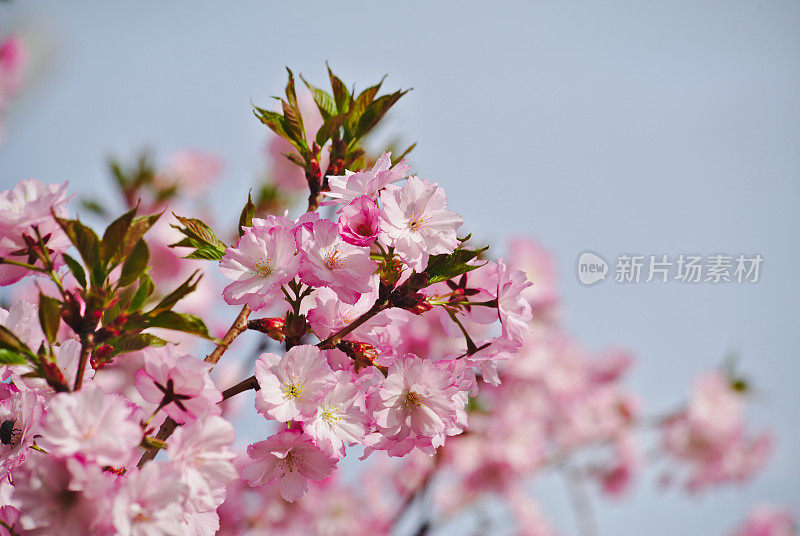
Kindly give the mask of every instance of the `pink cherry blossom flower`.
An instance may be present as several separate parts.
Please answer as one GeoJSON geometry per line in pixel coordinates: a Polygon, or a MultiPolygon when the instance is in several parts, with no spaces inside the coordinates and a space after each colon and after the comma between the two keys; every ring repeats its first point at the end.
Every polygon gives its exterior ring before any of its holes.
{"type": "Polygon", "coordinates": [[[52,398],[46,408],[47,412],[42,422],[42,437],[40,443],[49,452],[56,455],[67,456],[79,454],[85,459],[103,466],[125,467],[137,455],[135,451],[142,439],[142,432],[140,426],[131,420],[132,408],[121,396],[103,393],[97,386],[88,386],[78,391],[70,393],[59,393],[52,398]]]}
{"type": "Polygon", "coordinates": [[[509,266],[513,269],[522,271],[533,284],[522,292],[523,296],[531,305],[538,319],[544,315],[552,320],[560,299],[558,289],[558,271],[553,255],[540,244],[532,240],[524,238],[513,238],[508,242],[507,249],[509,254],[507,259],[509,266]]]}
{"type": "MultiPolygon", "coordinates": [[[[25,236],[30,240],[36,240],[34,226],[38,229],[54,262],[61,264],[60,254],[70,246],[70,242],[51,214],[51,209],[58,217],[67,217],[66,201],[70,198],[65,194],[67,183],[56,185],[45,185],[35,179],[19,181],[14,189],[0,192],[0,256],[23,262],[29,261],[27,256],[17,256],[13,254],[28,247],[25,236]]],[[[31,272],[26,268],[7,264],[0,264],[0,287],[14,283],[31,272]]],[[[41,264],[38,260],[34,260],[37,267],[41,264]]]]}
{"type": "Polygon", "coordinates": [[[112,536],[105,516],[114,492],[113,483],[96,465],[85,465],[75,458],[65,458],[37,453],[15,472],[15,485],[12,495],[13,504],[18,505],[21,513],[19,522],[27,536],[53,536],[90,534],[94,536],[112,536]]]}
{"type": "Polygon", "coordinates": [[[182,536],[183,532],[181,526],[188,489],[181,481],[179,475],[167,465],[159,462],[151,462],[140,470],[129,471],[121,481],[119,491],[113,503],[111,514],[114,526],[120,536],[152,536],[157,535],[182,536]]]}
{"type": "Polygon", "coordinates": [[[760,505],[751,510],[746,520],[733,532],[731,536],[797,536],[799,533],[797,527],[797,522],[795,514],[790,510],[767,505],[760,505]]]}
{"type": "Polygon", "coordinates": [[[344,457],[344,443],[353,444],[364,440],[368,418],[365,412],[364,393],[359,390],[352,373],[341,371],[337,374],[338,381],[322,398],[318,404],[316,413],[308,420],[303,423],[303,429],[326,454],[332,457],[339,458],[344,457]]]}
{"type": "Polygon", "coordinates": [[[446,209],[446,197],[443,189],[436,184],[412,175],[402,188],[387,189],[380,194],[383,205],[381,216],[383,220],[382,229],[388,243],[395,247],[402,260],[418,272],[423,271],[427,266],[429,255],[452,253],[458,245],[456,231],[463,223],[463,219],[456,213],[446,209]]]}
{"type": "Polygon", "coordinates": [[[243,469],[242,477],[251,487],[277,483],[282,497],[287,501],[293,502],[302,497],[308,490],[308,479],[319,481],[328,477],[336,466],[336,461],[326,455],[307,437],[297,430],[284,430],[267,439],[248,446],[247,453],[252,462],[243,469]]]}
{"type": "Polygon", "coordinates": [[[9,433],[10,442],[0,444],[0,479],[4,478],[13,470],[23,462],[30,451],[29,447],[34,444],[34,436],[38,431],[38,426],[43,414],[43,399],[34,392],[28,390],[20,391],[12,386],[8,386],[6,397],[0,396],[0,423],[9,433]]]}
{"type": "Polygon", "coordinates": [[[135,381],[138,391],[147,402],[158,405],[158,409],[163,409],[169,417],[179,423],[188,423],[207,412],[218,416],[221,411],[218,404],[222,399],[222,395],[210,378],[209,372],[212,365],[204,362],[190,355],[179,355],[170,345],[159,349],[153,348],[145,350],[145,368],[136,372],[135,381]]]}
{"type": "Polygon", "coordinates": [[[380,211],[374,200],[367,196],[362,196],[357,198],[348,205],[341,209],[338,223],[340,235],[345,242],[357,246],[368,246],[376,240],[381,230],[380,221],[380,211]]]}
{"type": "Polygon", "coordinates": [[[236,457],[229,449],[235,438],[234,427],[222,417],[211,415],[205,415],[195,421],[177,429],[170,439],[168,445],[169,462],[179,473],[183,482],[187,485],[190,501],[199,512],[214,510],[224,497],[224,485],[237,478],[238,474],[230,460],[236,457]]]}
{"type": "Polygon", "coordinates": [[[227,303],[233,305],[248,304],[254,311],[271,304],[277,296],[281,296],[281,285],[287,283],[296,276],[300,267],[300,257],[297,251],[297,244],[292,233],[286,229],[257,226],[245,229],[245,233],[234,246],[226,249],[224,258],[220,261],[220,272],[226,277],[235,281],[224,288],[223,297],[227,303]]]}
{"type": "Polygon", "coordinates": [[[497,289],[498,311],[504,333],[508,335],[511,340],[521,343],[524,339],[525,333],[529,328],[529,323],[533,316],[529,302],[522,297],[522,292],[533,285],[525,277],[524,273],[518,270],[510,270],[502,259],[498,259],[498,285],[497,289]]]}
{"type": "Polygon", "coordinates": [[[324,394],[336,381],[324,355],[316,346],[300,345],[292,348],[280,357],[274,354],[262,354],[255,365],[255,375],[260,386],[256,396],[256,410],[264,416],[283,422],[291,420],[303,421],[315,414],[318,402],[324,394]]]}
{"type": "MultiPolygon", "coordinates": [[[[457,383],[444,366],[421,359],[410,353],[393,362],[389,367],[389,374],[379,388],[378,392],[380,399],[378,408],[373,415],[384,437],[396,436],[396,441],[421,439],[420,447],[427,445],[435,448],[443,444],[445,435],[454,435],[463,431],[462,413],[466,400],[466,394],[461,392],[457,383]]],[[[413,441],[403,448],[413,448],[413,441]]]]}
{"type": "Polygon", "coordinates": [[[350,205],[357,197],[366,196],[375,202],[378,198],[380,191],[389,185],[406,177],[411,168],[403,161],[391,168],[391,153],[387,152],[382,154],[371,170],[366,170],[354,173],[349,171],[343,176],[328,176],[330,191],[324,193],[326,200],[320,204],[322,206],[335,204],[350,205]]]}
{"type": "Polygon", "coordinates": [[[343,241],[338,232],[336,224],[328,220],[320,220],[313,223],[313,230],[310,238],[304,246],[304,256],[300,271],[301,282],[313,287],[327,286],[334,290],[341,299],[350,304],[354,304],[362,293],[371,292],[370,279],[377,267],[377,263],[370,258],[368,248],[357,247],[343,241]]]}

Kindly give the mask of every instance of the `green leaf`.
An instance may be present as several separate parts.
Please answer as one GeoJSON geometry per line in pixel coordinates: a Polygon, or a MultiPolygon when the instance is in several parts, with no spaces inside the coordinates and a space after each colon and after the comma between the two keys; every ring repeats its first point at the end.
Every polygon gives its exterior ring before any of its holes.
{"type": "Polygon", "coordinates": [[[483,265],[466,264],[488,249],[488,246],[483,248],[475,250],[465,249],[457,249],[452,253],[433,256],[429,259],[427,268],[424,272],[427,276],[427,284],[429,285],[448,280],[478,268],[483,265]]]}
{"type": "Polygon", "coordinates": [[[281,100],[284,119],[283,123],[285,131],[289,137],[288,140],[302,153],[308,153],[308,148],[301,114],[298,109],[293,108],[285,101],[281,100]]]}
{"type": "Polygon", "coordinates": [[[380,82],[362,91],[355,100],[353,108],[350,115],[352,122],[357,121],[373,101],[386,77],[385,74],[380,82]]]}
{"type": "Polygon", "coordinates": [[[4,348],[0,348],[0,365],[24,365],[28,363],[27,358],[23,355],[12,350],[4,348]]]}
{"type": "Polygon", "coordinates": [[[289,137],[284,126],[284,118],[282,114],[257,107],[254,107],[254,113],[262,123],[266,125],[278,135],[283,138],[289,140],[289,137]]]}
{"type": "Polygon", "coordinates": [[[149,327],[156,327],[174,330],[198,335],[206,339],[215,340],[210,334],[207,327],[201,318],[190,314],[174,312],[170,310],[161,312],[149,320],[149,327]]]}
{"type": "Polygon", "coordinates": [[[339,136],[335,136],[347,118],[347,115],[342,114],[329,117],[323,124],[317,132],[315,140],[318,146],[323,146],[328,140],[339,136]]]}
{"type": "Polygon", "coordinates": [[[112,222],[105,230],[100,246],[102,262],[108,266],[112,259],[119,256],[119,252],[122,247],[124,237],[134,218],[138,207],[135,207],[112,222]]]}
{"type": "Polygon", "coordinates": [[[137,351],[147,347],[154,346],[158,347],[165,345],[167,341],[149,333],[144,333],[132,334],[128,333],[112,339],[107,342],[112,349],[111,357],[121,354],[137,351]]]}
{"type": "Polygon", "coordinates": [[[92,283],[97,285],[101,284],[105,276],[101,260],[99,256],[100,250],[100,240],[94,231],[90,228],[84,225],[78,220],[61,219],[53,214],[54,218],[76,248],[85,264],[89,269],[92,283]]]}
{"type": "Polygon", "coordinates": [[[203,274],[198,270],[192,274],[177,288],[172,292],[166,296],[152,309],[147,313],[150,315],[155,315],[163,311],[170,310],[176,303],[195,290],[203,274]]]}
{"type": "Polygon", "coordinates": [[[145,241],[140,239],[131,252],[125,259],[123,263],[120,278],[118,284],[119,287],[125,287],[134,283],[146,269],[149,259],[149,250],[145,241]]]}
{"type": "Polygon", "coordinates": [[[154,290],[154,283],[148,274],[144,273],[139,277],[139,281],[137,289],[132,298],[128,310],[131,311],[136,311],[140,310],[147,300],[152,294],[154,290]]]}
{"type": "Polygon", "coordinates": [[[60,324],[62,303],[58,300],[40,293],[39,298],[39,303],[38,312],[41,328],[47,340],[51,345],[55,340],[60,324]]]}
{"type": "Polygon", "coordinates": [[[349,112],[351,97],[349,91],[345,85],[332,71],[328,65],[328,72],[332,88],[334,100],[338,113],[342,114],[349,112]]]}
{"type": "Polygon", "coordinates": [[[0,325],[0,347],[9,350],[28,356],[36,356],[14,333],[4,326],[0,325]]]}
{"type": "Polygon", "coordinates": [[[395,93],[384,95],[370,103],[359,118],[354,134],[356,139],[361,138],[376,126],[386,113],[402,96],[406,94],[409,90],[400,90],[395,93]]]}
{"type": "Polygon", "coordinates": [[[122,246],[119,251],[121,257],[113,259],[116,263],[120,262],[127,258],[137,246],[139,242],[158,220],[163,213],[158,213],[140,217],[134,219],[124,236],[122,246]]]}
{"type": "Polygon", "coordinates": [[[248,199],[240,215],[239,222],[239,237],[243,236],[245,227],[252,227],[252,222],[255,212],[255,206],[251,198],[250,192],[248,192],[248,199]]]}
{"type": "Polygon", "coordinates": [[[336,115],[337,111],[335,102],[332,96],[326,92],[312,85],[301,76],[301,78],[307,87],[311,92],[315,102],[324,120],[331,116],[336,115]]]}
{"type": "Polygon", "coordinates": [[[71,272],[78,282],[82,288],[86,289],[86,276],[85,272],[83,268],[77,260],[70,256],[65,253],[62,253],[62,257],[71,272]]]}
{"type": "Polygon", "coordinates": [[[186,237],[180,241],[170,245],[170,247],[186,247],[196,249],[184,258],[194,259],[219,260],[224,256],[226,246],[222,241],[218,239],[213,230],[203,222],[197,219],[186,218],[176,215],[175,216],[183,226],[171,224],[172,227],[179,230],[186,237]]]}

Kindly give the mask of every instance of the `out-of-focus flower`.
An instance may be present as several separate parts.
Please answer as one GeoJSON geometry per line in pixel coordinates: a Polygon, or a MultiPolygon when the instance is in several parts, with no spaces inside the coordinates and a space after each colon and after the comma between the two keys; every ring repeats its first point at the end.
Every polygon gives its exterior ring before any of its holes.
{"type": "Polygon", "coordinates": [[[114,527],[120,536],[150,536],[157,535],[182,536],[182,525],[184,510],[184,503],[187,499],[188,487],[181,482],[179,475],[164,463],[155,462],[147,465],[140,470],[127,472],[120,483],[120,487],[111,510],[114,527]]]}
{"type": "MultiPolygon", "coordinates": [[[[67,217],[66,203],[69,199],[66,193],[67,183],[56,185],[46,185],[34,179],[20,181],[13,189],[0,192],[0,257],[39,266],[42,264],[35,255],[22,253],[37,247],[38,241],[34,227],[38,230],[53,262],[57,265],[61,264],[61,253],[70,246],[70,242],[53,217],[53,213],[60,217],[67,217]]],[[[5,286],[16,282],[32,272],[26,268],[4,263],[0,267],[0,286],[5,286]]]]}
{"type": "Polygon", "coordinates": [[[3,388],[4,393],[0,391],[0,424],[7,435],[8,442],[0,443],[0,479],[6,478],[8,474],[23,462],[30,451],[29,447],[34,444],[34,436],[38,430],[38,426],[43,414],[43,399],[34,392],[28,390],[20,391],[14,387],[8,386],[3,388]]]}
{"type": "Polygon", "coordinates": [[[213,510],[220,504],[225,495],[225,484],[239,477],[231,461],[236,456],[229,450],[235,438],[234,428],[229,422],[218,416],[206,415],[193,422],[179,428],[170,439],[168,446],[169,462],[177,470],[188,489],[190,503],[200,512],[213,510]]]}
{"type": "Polygon", "coordinates": [[[183,151],[173,155],[164,168],[154,176],[154,182],[159,188],[166,189],[175,188],[181,193],[197,196],[205,192],[218,177],[222,168],[222,163],[219,158],[204,152],[196,151],[183,151]]]}
{"type": "Polygon", "coordinates": [[[761,505],[751,510],[748,516],[737,529],[732,532],[730,536],[797,536],[800,532],[797,527],[796,515],[789,510],[766,505],[761,505]]]}
{"type": "Polygon", "coordinates": [[[98,387],[88,386],[74,393],[60,393],[54,396],[47,405],[47,411],[42,423],[42,436],[40,443],[49,452],[55,455],[66,456],[78,455],[101,466],[125,467],[136,454],[135,450],[143,438],[140,426],[131,420],[131,406],[120,396],[103,393],[98,387]]]}
{"type": "Polygon", "coordinates": [[[101,471],[99,467],[89,464],[85,465],[75,458],[65,458],[37,453],[15,472],[15,485],[12,494],[13,503],[18,505],[21,514],[19,521],[25,535],[42,536],[82,535],[112,536],[106,517],[114,491],[113,483],[101,471]]]}

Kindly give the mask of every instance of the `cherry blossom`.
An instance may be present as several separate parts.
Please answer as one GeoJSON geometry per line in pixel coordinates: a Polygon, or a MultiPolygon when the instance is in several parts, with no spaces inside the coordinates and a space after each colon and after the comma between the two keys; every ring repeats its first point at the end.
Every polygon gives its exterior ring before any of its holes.
{"type": "Polygon", "coordinates": [[[272,303],[281,293],[280,286],[293,279],[297,274],[300,267],[300,257],[297,253],[297,246],[293,234],[285,229],[258,226],[245,229],[245,233],[234,246],[226,249],[224,258],[220,261],[220,272],[226,277],[235,281],[224,288],[223,297],[228,304],[247,304],[255,311],[272,303]]]}
{"type": "Polygon", "coordinates": [[[371,288],[369,281],[377,266],[376,262],[370,258],[368,249],[347,244],[339,235],[336,224],[328,220],[320,220],[313,223],[313,230],[310,238],[304,246],[304,257],[300,272],[300,278],[302,282],[313,287],[330,287],[345,303],[354,304],[362,293],[370,292],[371,288]]]}
{"type": "Polygon", "coordinates": [[[157,405],[157,409],[163,409],[165,413],[177,422],[184,423],[192,421],[205,413],[219,414],[220,410],[218,404],[222,398],[221,394],[209,377],[210,364],[205,363],[190,355],[179,355],[170,345],[160,349],[149,349],[145,351],[145,368],[137,372],[135,376],[136,386],[139,392],[146,401],[157,405]]]}
{"type": "Polygon", "coordinates": [[[261,388],[256,397],[256,408],[259,413],[282,422],[293,420],[301,421],[309,418],[316,412],[318,400],[322,398],[326,390],[335,383],[336,379],[325,358],[317,347],[308,345],[294,346],[282,356],[271,354],[262,354],[256,363],[255,374],[261,388]]]}
{"type": "Polygon", "coordinates": [[[184,503],[187,497],[188,487],[181,482],[179,475],[164,464],[156,462],[148,465],[140,470],[127,473],[122,480],[111,510],[114,527],[120,536],[148,536],[159,534],[178,536],[183,534],[182,526],[184,503]]]}
{"type": "Polygon", "coordinates": [[[376,240],[381,230],[380,211],[374,200],[367,196],[360,196],[341,209],[338,223],[340,235],[345,242],[357,246],[368,246],[376,240]]]}
{"type": "Polygon", "coordinates": [[[406,263],[418,272],[425,269],[430,255],[452,253],[458,245],[457,232],[464,220],[456,213],[447,209],[444,190],[436,184],[412,175],[402,187],[397,187],[383,191],[380,197],[383,204],[381,215],[383,222],[382,229],[388,243],[396,248],[397,252],[406,263]]]}
{"type": "Polygon", "coordinates": [[[282,497],[289,502],[297,501],[308,491],[308,480],[321,480],[329,476],[337,463],[325,454],[306,437],[296,430],[284,430],[267,439],[248,446],[247,453],[251,461],[243,470],[242,476],[250,486],[260,486],[266,484],[277,484],[282,497]]]}
{"type": "Polygon", "coordinates": [[[0,390],[0,422],[5,427],[9,427],[9,443],[0,444],[0,479],[5,478],[13,470],[23,462],[30,451],[29,449],[34,443],[39,424],[43,414],[43,399],[33,391],[25,390],[21,391],[13,386],[3,387],[4,393],[0,390]]]}
{"type": "Polygon", "coordinates": [[[42,435],[41,444],[47,451],[60,456],[69,456],[77,454],[102,466],[125,467],[136,454],[133,450],[141,443],[142,435],[140,427],[131,420],[131,407],[121,396],[103,393],[98,387],[88,386],[74,393],[59,393],[52,398],[46,408],[47,412],[42,422],[42,435]]]}
{"type": "MultiPolygon", "coordinates": [[[[0,192],[0,257],[41,266],[37,258],[23,253],[38,243],[36,231],[37,228],[52,260],[60,263],[60,253],[69,248],[70,242],[53,217],[53,213],[60,217],[64,217],[68,214],[65,205],[69,198],[66,194],[67,183],[56,185],[46,185],[34,179],[20,181],[13,189],[0,192]]],[[[18,281],[23,277],[29,274],[29,270],[23,267],[7,264],[0,264],[0,286],[9,285],[18,281]]]]}
{"type": "Polygon", "coordinates": [[[380,192],[389,185],[408,176],[411,167],[403,161],[391,167],[391,152],[384,152],[371,169],[358,172],[348,172],[343,176],[329,176],[330,192],[325,192],[326,198],[322,205],[340,204],[349,205],[357,198],[365,196],[374,201],[378,198],[380,192]]]}

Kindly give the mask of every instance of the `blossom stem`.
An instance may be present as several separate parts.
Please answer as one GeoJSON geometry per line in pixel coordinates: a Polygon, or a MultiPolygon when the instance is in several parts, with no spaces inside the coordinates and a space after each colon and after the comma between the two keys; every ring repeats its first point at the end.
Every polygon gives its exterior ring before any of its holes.
{"type": "Polygon", "coordinates": [[[235,385],[223,391],[222,394],[223,400],[226,400],[238,394],[246,391],[251,389],[255,390],[259,390],[260,386],[257,381],[256,377],[254,376],[249,377],[235,385]]]}
{"type": "Polygon", "coordinates": [[[28,269],[29,270],[39,272],[44,272],[44,269],[29,264],[5,258],[0,258],[0,264],[8,264],[28,269]]]}
{"type": "Polygon", "coordinates": [[[214,366],[220,359],[234,339],[247,330],[247,320],[251,312],[249,305],[244,305],[239,314],[225,335],[212,353],[205,358],[205,362],[212,363],[214,366]]]}
{"type": "Polygon", "coordinates": [[[347,335],[359,327],[371,318],[388,307],[388,304],[378,301],[366,312],[357,319],[329,337],[317,344],[320,349],[329,349],[333,348],[347,335]]]}
{"type": "Polygon", "coordinates": [[[0,526],[4,527],[9,533],[10,536],[19,536],[19,533],[16,532],[11,525],[4,521],[0,520],[0,526]]]}
{"type": "Polygon", "coordinates": [[[94,335],[90,333],[81,339],[81,351],[79,360],[78,369],[73,390],[76,391],[80,389],[83,381],[84,373],[89,356],[92,352],[94,335]]]}

